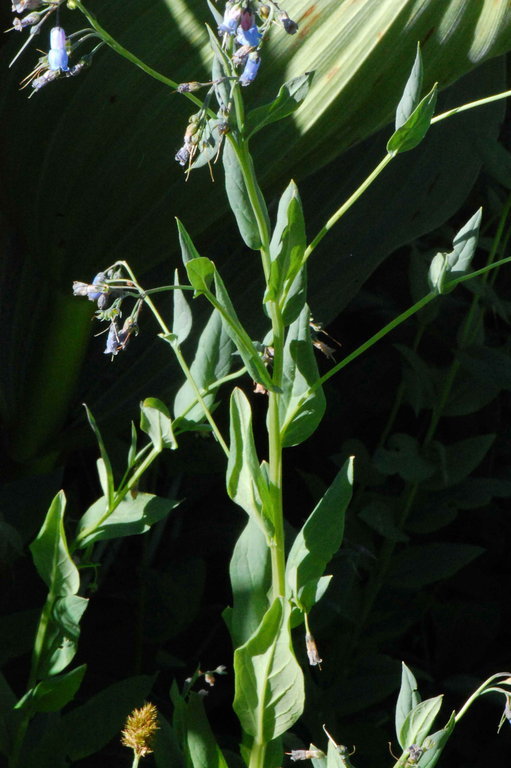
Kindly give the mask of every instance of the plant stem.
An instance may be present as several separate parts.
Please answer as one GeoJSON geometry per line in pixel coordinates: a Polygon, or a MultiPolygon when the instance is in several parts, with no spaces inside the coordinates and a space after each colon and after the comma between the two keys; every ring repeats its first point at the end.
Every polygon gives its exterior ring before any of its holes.
{"type": "Polygon", "coordinates": [[[251,749],[250,755],[250,759],[248,768],[264,768],[265,757],[266,749],[266,744],[261,744],[254,742],[251,749]]]}
{"type": "Polygon", "coordinates": [[[338,221],[361,196],[366,190],[381,173],[394,157],[390,152],[380,162],[369,175],[348,199],[337,210],[328,220],[306,249],[304,256],[304,262],[307,260],[317,246],[329,231],[338,221]]]}

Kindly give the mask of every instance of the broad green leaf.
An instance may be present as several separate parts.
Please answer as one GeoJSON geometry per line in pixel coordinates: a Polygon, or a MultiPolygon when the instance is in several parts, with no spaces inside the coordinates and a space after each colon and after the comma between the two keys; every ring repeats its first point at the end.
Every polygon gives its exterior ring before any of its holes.
{"type": "Polygon", "coordinates": [[[28,709],[31,713],[42,712],[55,712],[61,709],[65,706],[73,699],[81,684],[86,670],[86,665],[84,664],[67,673],[49,678],[40,682],[17,703],[16,708],[21,709],[28,709]]]}
{"type": "Polygon", "coordinates": [[[420,703],[421,699],[418,690],[417,682],[413,674],[404,662],[402,662],[402,667],[401,684],[396,706],[395,721],[396,734],[400,745],[403,750],[410,744],[402,742],[400,736],[405,721],[410,712],[420,703]]]}
{"type": "Polygon", "coordinates": [[[440,710],[442,703],[443,697],[441,695],[418,703],[406,716],[401,726],[398,734],[398,738],[400,745],[405,745],[404,749],[414,744],[421,746],[431,730],[434,721],[440,710]]]}
{"type": "Polygon", "coordinates": [[[352,768],[352,764],[349,755],[349,751],[347,747],[343,745],[337,745],[330,739],[329,739],[327,751],[326,768],[352,768]]]}
{"type": "Polygon", "coordinates": [[[125,679],[111,685],[92,697],[85,703],[63,716],[57,728],[60,733],[60,740],[66,747],[66,752],[72,762],[77,761],[97,752],[113,738],[118,738],[127,717],[134,708],[142,706],[154,683],[155,675],[141,675],[125,679]]]}
{"type": "Polygon", "coordinates": [[[80,583],[80,579],[78,571],[69,553],[64,526],[65,497],[64,492],[60,491],[53,500],[42,527],[37,537],[30,547],[35,566],[40,576],[46,584],[51,595],[55,597],[77,594],[80,583]]]}
{"type": "MultiPolygon", "coordinates": [[[[193,323],[192,313],[185,296],[185,292],[180,289],[173,290],[173,317],[172,332],[178,344],[182,344],[188,337],[191,331],[193,323]]],[[[174,284],[179,286],[179,276],[176,268],[174,275],[174,284]]]]}
{"type": "Polygon", "coordinates": [[[453,240],[453,250],[448,253],[437,253],[432,261],[429,272],[429,281],[432,289],[440,294],[447,293],[454,289],[457,279],[468,272],[478,242],[480,225],[482,216],[482,209],[480,208],[457,233],[453,240]]]}
{"type": "Polygon", "coordinates": [[[254,738],[260,744],[268,742],[289,730],[302,713],[304,705],[304,684],[302,672],[293,653],[289,622],[290,608],[284,598],[277,598],[267,612],[257,631],[246,643],[235,651],[234,657],[235,679],[235,697],[233,706],[244,731],[254,738]]]}
{"type": "Polygon", "coordinates": [[[279,400],[279,414],[283,447],[296,445],[304,441],[315,431],[323,416],[326,405],[322,387],[317,387],[313,392],[308,391],[318,382],[319,375],[310,336],[310,312],[306,304],[300,315],[288,328],[284,350],[282,394],[279,400]]]}
{"type": "Polygon", "coordinates": [[[258,250],[261,246],[261,239],[256,219],[250,201],[238,158],[230,140],[226,140],[223,155],[223,162],[225,174],[225,185],[230,207],[235,217],[241,237],[248,248],[258,250]]]}
{"type": "Polygon", "coordinates": [[[454,729],[456,724],[455,717],[454,711],[445,727],[428,736],[423,745],[424,751],[420,763],[420,768],[434,768],[438,762],[444,748],[454,729]]]}
{"type": "Polygon", "coordinates": [[[71,662],[75,656],[77,651],[80,632],[80,620],[88,604],[88,600],[77,595],[68,595],[47,602],[41,618],[41,622],[47,621],[44,639],[39,656],[37,667],[37,677],[42,679],[61,673],[71,662]]]}
{"type": "Polygon", "coordinates": [[[88,421],[95,435],[100,452],[101,459],[98,462],[98,473],[103,492],[108,498],[110,502],[113,500],[114,490],[115,486],[112,467],[110,461],[101,433],[94,417],[88,406],[84,403],[85,408],[88,421]]]}
{"type": "Polygon", "coordinates": [[[299,107],[306,97],[309,91],[314,76],[314,72],[309,72],[294,78],[283,84],[274,100],[268,104],[256,108],[248,114],[245,125],[245,132],[248,137],[252,136],[257,132],[267,125],[282,119],[293,113],[299,107]]]}
{"type": "Polygon", "coordinates": [[[179,745],[175,731],[166,719],[159,712],[158,719],[158,730],[155,735],[153,744],[154,752],[154,759],[156,768],[169,768],[170,765],[173,768],[185,768],[184,758],[179,745]]]}
{"type": "Polygon", "coordinates": [[[397,107],[395,121],[395,129],[397,130],[403,126],[407,121],[419,104],[423,80],[423,67],[420,46],[418,42],[415,60],[400,101],[397,107]]]}
{"type": "Polygon", "coordinates": [[[208,294],[215,270],[213,262],[205,257],[198,257],[186,262],[185,266],[190,283],[195,289],[195,295],[203,293],[208,294]]]}
{"type": "Polygon", "coordinates": [[[435,464],[420,455],[420,447],[416,438],[409,435],[397,433],[391,436],[388,441],[388,447],[379,447],[375,453],[373,461],[377,470],[386,475],[397,474],[408,482],[421,482],[433,476],[436,470],[435,464]]]}
{"type": "Polygon", "coordinates": [[[424,138],[429,128],[435,109],[438,89],[436,83],[429,93],[425,96],[405,122],[396,130],[387,143],[387,151],[393,155],[408,151],[416,147],[424,138]]]}
{"type": "Polygon", "coordinates": [[[79,522],[77,534],[77,541],[80,548],[87,546],[95,541],[106,540],[145,533],[149,530],[151,526],[163,519],[179,502],[150,494],[137,492],[133,496],[130,491],[109,516],[105,517],[108,509],[105,497],[98,499],[85,513],[79,522]]]}
{"type": "MultiPolygon", "coordinates": [[[[286,577],[294,600],[300,605],[299,591],[310,582],[323,576],[327,564],[340,547],[343,538],[345,513],[351,498],[353,481],[353,460],[351,457],[338,473],[333,482],[315,508],[296,537],[287,560],[286,577]]],[[[305,605],[303,609],[307,612],[313,606],[305,605]]]]}
{"type": "Polygon", "coordinates": [[[235,648],[246,642],[259,626],[268,607],[268,592],[271,585],[271,574],[270,553],[266,538],[259,525],[253,517],[249,517],[247,524],[236,543],[230,563],[229,571],[233,598],[232,610],[228,614],[228,626],[235,648]]]}
{"type": "Polygon", "coordinates": [[[230,444],[228,464],[226,476],[228,493],[231,499],[241,506],[257,523],[266,537],[270,537],[273,532],[273,525],[271,515],[270,494],[266,478],[260,466],[256,451],[252,428],[252,418],[250,404],[247,398],[239,388],[235,388],[231,396],[230,405],[230,444]]]}
{"type": "Polygon", "coordinates": [[[393,587],[407,591],[419,589],[424,586],[450,577],[484,553],[484,548],[472,545],[453,543],[433,543],[408,547],[394,558],[388,574],[388,581],[393,587]]]}
{"type": "Polygon", "coordinates": [[[307,297],[307,266],[305,263],[293,281],[290,285],[286,293],[286,297],[282,309],[282,315],[283,321],[286,326],[293,322],[301,313],[306,303],[307,297]]]}
{"type": "Polygon", "coordinates": [[[438,454],[438,462],[439,468],[436,475],[427,480],[423,486],[429,490],[440,490],[456,484],[466,479],[481,463],[494,443],[496,434],[482,434],[445,446],[437,442],[433,444],[438,454]]]}
{"type": "MultiPolygon", "coordinates": [[[[206,391],[219,379],[228,374],[231,367],[233,346],[232,342],[227,333],[220,313],[214,309],[198,341],[195,357],[190,367],[191,374],[204,399],[206,405],[210,410],[214,405],[216,390],[213,386],[211,393],[206,391]]],[[[195,393],[189,382],[185,381],[175,396],[173,407],[175,418],[181,424],[182,420],[193,423],[201,422],[205,419],[202,407],[197,401],[195,393]]]]}
{"type": "Polygon", "coordinates": [[[280,199],[276,223],[270,245],[271,267],[267,290],[265,296],[265,301],[277,301],[283,312],[286,305],[289,291],[302,266],[306,244],[305,225],[302,206],[296,185],[292,180],[280,199]]]}
{"type": "Polygon", "coordinates": [[[197,693],[191,692],[186,711],[187,735],[187,744],[193,768],[228,768],[224,757],[215,739],[204,709],[204,699],[197,693]]]}
{"type": "Polygon", "coordinates": [[[140,424],[141,430],[147,434],[150,438],[155,450],[162,451],[165,447],[173,450],[177,448],[177,442],[174,436],[170,415],[166,406],[161,401],[156,398],[147,398],[140,404],[141,417],[140,424]]]}
{"type": "Polygon", "coordinates": [[[408,541],[408,537],[402,531],[395,523],[395,513],[393,507],[381,499],[376,498],[363,506],[359,514],[359,518],[365,522],[369,527],[385,538],[391,541],[402,542],[408,541]]]}

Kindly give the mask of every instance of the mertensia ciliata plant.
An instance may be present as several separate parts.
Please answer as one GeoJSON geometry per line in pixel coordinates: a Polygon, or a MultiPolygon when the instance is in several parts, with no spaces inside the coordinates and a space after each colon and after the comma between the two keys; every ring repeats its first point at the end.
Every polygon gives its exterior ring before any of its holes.
{"type": "MultiPolygon", "coordinates": [[[[213,258],[199,253],[189,232],[194,220],[176,221],[183,265],[170,285],[148,287],[124,260],[98,265],[98,273],[74,282],[73,293],[97,304],[96,318],[102,325],[106,365],[146,332],[146,317],[153,314],[162,348],[175,357],[184,378],[171,405],[148,397],[140,405],[140,430],[133,428],[125,472],[120,479],[114,476],[112,462],[92,412],[86,411],[99,448],[97,471],[101,494],[73,527],[64,524],[66,500],[63,490],[54,498],[41,530],[30,548],[36,569],[49,590],[39,618],[26,691],[4,719],[3,747],[11,768],[51,764],[68,765],[95,751],[81,746],[73,710],[42,736],[45,715],[61,711],[78,694],[87,666],[71,666],[79,643],[80,623],[93,593],[91,573],[101,565],[97,547],[116,538],[145,533],[180,503],[139,490],[141,479],[163,450],[178,450],[180,435],[197,431],[213,439],[224,460],[227,495],[247,513],[246,525],[236,544],[229,566],[233,602],[223,613],[233,644],[233,657],[211,671],[196,670],[180,687],[176,681],[171,687],[172,722],[143,700],[149,692],[138,693],[122,732],[122,743],[133,751],[133,766],[153,751],[157,765],[193,768],[224,768],[229,764],[209,724],[200,687],[227,673],[234,676],[234,710],[240,726],[240,756],[228,760],[252,768],[276,768],[292,761],[310,761],[315,768],[348,768],[355,750],[325,721],[322,743],[298,746],[292,732],[303,712],[307,686],[294,649],[303,642],[310,667],[329,668],[315,639],[313,609],[329,587],[328,564],[342,545],[345,520],[356,476],[357,456],[348,458],[293,540],[286,542],[283,453],[306,440],[317,430],[325,411],[324,383],[411,316],[463,283],[511,260],[507,257],[471,271],[482,214],[478,209],[456,234],[449,248],[434,255],[429,268],[429,292],[321,376],[316,361],[317,350],[333,357],[320,324],[315,322],[307,302],[307,270],[321,241],[398,154],[414,149],[434,124],[456,113],[510,95],[506,92],[435,115],[437,86],[424,95],[420,47],[396,110],[395,126],[382,161],[314,236],[308,235],[298,189],[292,180],[282,192],[274,216],[259,185],[249,143],[258,132],[302,109],[315,73],[309,71],[282,84],[275,97],[262,106],[251,108],[251,87],[265,63],[265,45],[269,35],[279,36],[282,47],[300,28],[282,5],[270,0],[231,1],[221,8],[208,2],[214,21],[208,29],[212,63],[210,80],[178,83],[159,73],[115,40],[81,1],[22,0],[14,5],[14,29],[27,35],[20,53],[33,41],[47,39],[49,45],[23,83],[33,95],[65,78],[84,76],[98,54],[117,53],[190,103],[190,116],[175,156],[186,177],[206,165],[212,177],[225,176],[225,191],[249,259],[259,257],[265,288],[260,302],[267,333],[258,340],[240,320],[236,305],[213,258]],[[208,304],[210,314],[191,359],[181,348],[192,332],[194,303],[208,304]],[[252,422],[253,391],[266,402],[265,444],[255,439],[252,422]],[[69,35],[65,32],[70,14],[83,15],[85,27],[69,35]],[[224,433],[216,414],[229,401],[229,431],[224,433]],[[158,302],[172,294],[174,311],[169,318],[158,302]]],[[[392,753],[395,766],[433,768],[461,718],[481,695],[493,692],[503,696],[503,721],[511,718],[511,672],[498,672],[482,683],[458,710],[441,714],[442,695],[422,701],[413,672],[404,664],[395,714],[397,746],[392,753]]],[[[363,757],[364,744],[356,744],[357,753],[363,757]]],[[[216,185],[211,187],[211,198],[220,193],[216,185]]]]}

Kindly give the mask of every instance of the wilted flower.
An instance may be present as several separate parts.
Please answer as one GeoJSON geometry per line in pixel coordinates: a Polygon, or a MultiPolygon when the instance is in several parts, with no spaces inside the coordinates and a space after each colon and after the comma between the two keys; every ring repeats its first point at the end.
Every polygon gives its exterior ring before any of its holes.
{"type": "Polygon", "coordinates": [[[27,15],[21,18],[17,17],[13,19],[13,29],[16,31],[21,31],[28,26],[32,26],[36,24],[40,21],[40,14],[36,12],[27,15]]]}
{"type": "Polygon", "coordinates": [[[151,747],[155,734],[158,729],[157,710],[156,706],[151,703],[146,703],[139,709],[135,709],[129,716],[126,721],[124,729],[122,733],[121,743],[134,751],[135,755],[142,758],[153,751],[151,747]]]}
{"type": "Polygon", "coordinates": [[[314,637],[311,634],[307,633],[305,637],[307,656],[308,656],[309,664],[312,666],[317,666],[321,669],[322,660],[319,655],[314,637]]]}
{"type": "Polygon", "coordinates": [[[19,14],[23,13],[28,10],[33,10],[42,6],[41,0],[21,0],[18,2],[12,2],[12,12],[19,14]]]}
{"type": "Polygon", "coordinates": [[[240,84],[243,86],[247,86],[253,82],[256,76],[259,69],[261,63],[261,59],[256,52],[253,52],[248,55],[243,73],[242,74],[239,79],[240,84]]]}
{"type": "Polygon", "coordinates": [[[298,24],[290,18],[286,12],[282,12],[279,16],[279,20],[282,24],[286,32],[291,35],[295,34],[298,30],[298,24]]]}
{"type": "Polygon", "coordinates": [[[128,317],[121,330],[116,320],[112,320],[108,334],[104,354],[116,355],[125,349],[132,335],[138,333],[136,324],[132,318],[128,317]]]}
{"type": "Polygon", "coordinates": [[[316,748],[315,749],[311,743],[309,750],[301,749],[297,750],[293,750],[290,752],[286,752],[285,754],[290,756],[291,761],[299,761],[313,759],[320,759],[325,756],[323,752],[316,748]]]}
{"type": "Polygon", "coordinates": [[[106,308],[109,300],[110,287],[103,282],[107,279],[104,272],[99,272],[94,278],[91,284],[75,281],[73,283],[73,295],[78,296],[87,296],[88,300],[97,302],[98,308],[102,310],[106,308]]]}

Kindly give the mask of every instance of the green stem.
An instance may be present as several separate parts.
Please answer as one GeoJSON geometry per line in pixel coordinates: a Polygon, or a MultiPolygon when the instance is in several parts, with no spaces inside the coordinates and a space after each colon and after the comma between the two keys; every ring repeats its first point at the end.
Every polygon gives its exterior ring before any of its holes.
{"type": "Polygon", "coordinates": [[[381,173],[394,157],[392,154],[387,154],[349,198],[328,220],[306,249],[304,256],[304,262],[307,260],[317,246],[329,231],[338,221],[361,196],[366,190],[381,173]]]}
{"type": "Polygon", "coordinates": [[[449,117],[468,110],[506,98],[511,97],[511,90],[503,92],[474,101],[454,108],[432,118],[431,124],[434,124],[449,117]]]}
{"type": "Polygon", "coordinates": [[[140,755],[139,755],[136,753],[134,753],[134,756],[132,764],[132,768],[138,768],[140,760],[140,755]]]}
{"type": "Polygon", "coordinates": [[[179,364],[188,382],[195,393],[196,399],[201,406],[205,416],[226,456],[229,457],[229,449],[203,397],[184,358],[178,345],[171,344],[179,364]]]}
{"type": "Polygon", "coordinates": [[[254,742],[251,749],[250,755],[250,759],[248,768],[265,768],[265,764],[266,744],[261,744],[254,742]]]}
{"type": "Polygon", "coordinates": [[[505,672],[503,673],[498,673],[492,676],[482,683],[476,690],[467,700],[463,706],[455,716],[455,721],[457,724],[475,700],[479,697],[492,682],[500,677],[508,677],[510,673],[505,672]]]}

